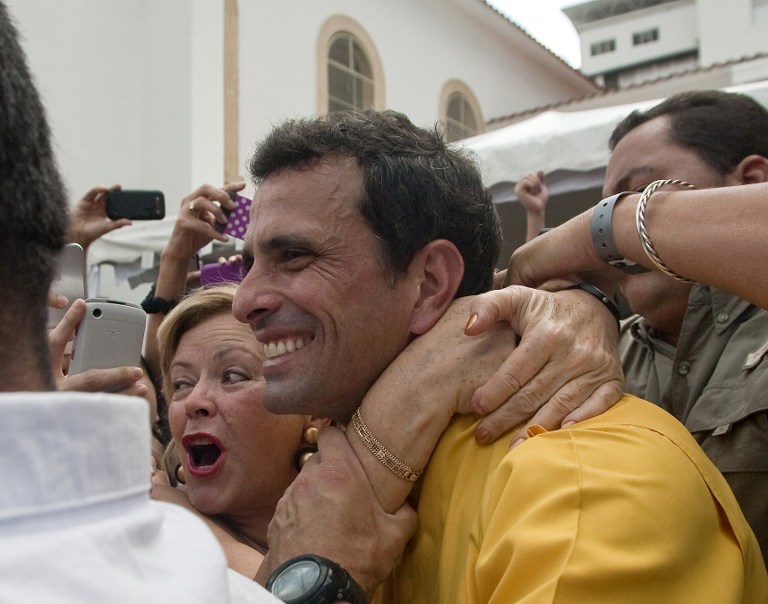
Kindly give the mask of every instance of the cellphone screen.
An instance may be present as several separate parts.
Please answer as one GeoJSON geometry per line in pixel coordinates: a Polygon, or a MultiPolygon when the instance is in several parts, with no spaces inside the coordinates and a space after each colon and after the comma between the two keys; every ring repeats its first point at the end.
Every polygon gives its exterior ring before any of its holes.
{"type": "Polygon", "coordinates": [[[51,290],[68,298],[68,306],[63,309],[48,308],[48,327],[53,328],[58,324],[75,299],[87,297],[86,287],[85,264],[84,252],[81,246],[76,243],[65,244],[57,257],[56,264],[57,269],[55,277],[51,286],[51,290]]]}

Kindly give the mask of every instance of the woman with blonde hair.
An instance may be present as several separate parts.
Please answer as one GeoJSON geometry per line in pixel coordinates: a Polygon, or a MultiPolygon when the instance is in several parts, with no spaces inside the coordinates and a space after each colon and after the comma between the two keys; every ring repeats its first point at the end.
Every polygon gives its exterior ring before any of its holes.
{"type": "Polygon", "coordinates": [[[256,574],[267,548],[267,528],[279,499],[298,474],[303,459],[310,454],[320,428],[328,424],[329,420],[297,415],[276,415],[266,411],[261,402],[265,383],[262,371],[263,349],[248,325],[239,322],[230,312],[236,286],[220,286],[193,293],[185,298],[168,314],[158,330],[159,356],[172,440],[179,461],[169,474],[184,481],[177,489],[156,479],[152,497],[185,505],[203,516],[220,539],[232,568],[250,577],[256,574]]]}

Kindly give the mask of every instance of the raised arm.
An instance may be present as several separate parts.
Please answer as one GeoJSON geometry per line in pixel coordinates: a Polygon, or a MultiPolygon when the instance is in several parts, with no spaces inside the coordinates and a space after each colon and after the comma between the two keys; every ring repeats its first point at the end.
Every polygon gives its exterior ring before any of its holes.
{"type": "MultiPolygon", "coordinates": [[[[768,309],[768,264],[765,252],[765,233],[768,228],[768,184],[762,183],[704,190],[660,190],[654,193],[647,204],[646,221],[648,234],[658,255],[673,272],[692,280],[705,282],[726,290],[768,309]]],[[[507,277],[508,282],[536,286],[551,279],[588,271],[604,271],[610,269],[597,255],[591,239],[591,220],[594,209],[590,209],[553,230],[519,248],[511,257],[507,277]]],[[[619,254],[648,268],[655,268],[641,246],[635,223],[635,212],[640,194],[626,195],[615,207],[612,220],[613,235],[619,254]]]]}
{"type": "Polygon", "coordinates": [[[526,242],[536,238],[545,226],[545,217],[546,209],[549,199],[549,192],[544,180],[544,171],[537,171],[539,172],[526,174],[515,186],[515,193],[520,203],[526,211],[526,242]]]}
{"type": "Polygon", "coordinates": [[[108,192],[112,190],[120,190],[119,184],[111,187],[96,186],[91,189],[71,207],[67,235],[67,242],[79,243],[86,252],[90,244],[107,233],[131,224],[131,220],[124,218],[113,220],[107,217],[105,200],[108,192]]]}
{"type": "MultiPolygon", "coordinates": [[[[198,250],[213,240],[224,242],[230,239],[213,228],[212,221],[226,222],[226,218],[218,205],[214,201],[230,210],[234,205],[227,192],[243,190],[244,183],[234,183],[221,188],[206,184],[199,187],[190,194],[182,199],[176,221],[168,242],[161,253],[158,277],[155,285],[154,296],[173,303],[180,300],[186,292],[189,266],[198,250]]],[[[160,371],[156,336],[157,330],[165,317],[165,313],[155,312],[148,315],[145,358],[154,375],[160,375],[160,371]]]]}

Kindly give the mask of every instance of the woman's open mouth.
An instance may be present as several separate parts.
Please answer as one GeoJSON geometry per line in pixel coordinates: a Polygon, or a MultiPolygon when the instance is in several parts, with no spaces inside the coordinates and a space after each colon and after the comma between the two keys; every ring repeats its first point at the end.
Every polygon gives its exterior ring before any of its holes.
{"type": "Polygon", "coordinates": [[[182,444],[187,454],[187,468],[191,475],[201,477],[210,475],[216,472],[223,461],[224,449],[220,441],[211,435],[198,433],[187,435],[182,439],[182,444]]]}

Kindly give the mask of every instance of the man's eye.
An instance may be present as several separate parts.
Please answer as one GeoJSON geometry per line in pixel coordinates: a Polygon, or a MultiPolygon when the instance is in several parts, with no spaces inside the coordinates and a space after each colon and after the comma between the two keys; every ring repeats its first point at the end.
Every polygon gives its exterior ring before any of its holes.
{"type": "Polygon", "coordinates": [[[284,252],[284,259],[288,261],[303,257],[309,254],[307,251],[302,249],[289,249],[284,252]]]}
{"type": "Polygon", "coordinates": [[[305,249],[291,249],[283,251],[282,260],[283,264],[290,269],[298,269],[303,268],[311,262],[314,256],[311,252],[305,249]]]}

